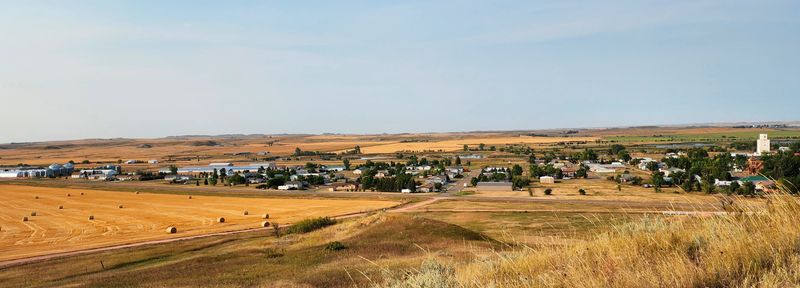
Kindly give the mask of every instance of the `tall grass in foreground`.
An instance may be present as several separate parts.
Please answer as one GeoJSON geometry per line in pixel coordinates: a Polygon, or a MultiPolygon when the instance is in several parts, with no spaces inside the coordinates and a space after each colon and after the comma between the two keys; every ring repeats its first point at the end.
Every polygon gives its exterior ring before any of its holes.
{"type": "Polygon", "coordinates": [[[404,287],[539,287],[545,286],[568,287],[784,287],[800,285],[800,199],[786,194],[768,196],[766,208],[751,206],[733,207],[728,215],[699,218],[677,218],[673,216],[661,216],[619,226],[610,232],[603,233],[586,242],[521,249],[510,252],[497,252],[494,256],[450,269],[443,268],[441,263],[426,263],[418,270],[405,278],[389,282],[387,286],[404,287]],[[424,280],[437,278],[436,282],[427,284],[424,280]]]}

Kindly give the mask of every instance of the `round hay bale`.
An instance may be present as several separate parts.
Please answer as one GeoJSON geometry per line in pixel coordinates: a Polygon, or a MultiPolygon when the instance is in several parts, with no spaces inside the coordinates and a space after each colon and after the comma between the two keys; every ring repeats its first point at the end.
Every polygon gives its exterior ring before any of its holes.
{"type": "Polygon", "coordinates": [[[244,212],[243,210],[243,215],[249,215],[249,213],[246,209],[244,212]]]}
{"type": "Polygon", "coordinates": [[[123,205],[119,205],[118,208],[122,209],[123,207],[123,205]]]}
{"type": "Polygon", "coordinates": [[[37,212],[35,211],[34,211],[30,213],[30,216],[37,216],[37,212]]]}
{"type": "Polygon", "coordinates": [[[63,205],[59,205],[58,208],[59,209],[63,209],[63,205]]]}
{"type": "Polygon", "coordinates": [[[166,228],[166,232],[169,234],[173,234],[177,233],[177,228],[173,226],[169,226],[171,227],[166,228]]]}
{"type": "Polygon", "coordinates": [[[192,196],[188,196],[188,199],[192,199],[192,196]]]}
{"type": "Polygon", "coordinates": [[[217,220],[218,223],[225,223],[225,218],[223,217],[219,217],[217,220]]]}
{"type": "Polygon", "coordinates": [[[29,221],[28,220],[28,217],[26,216],[24,217],[23,217],[22,221],[25,222],[29,221]]]}
{"type": "Polygon", "coordinates": [[[66,195],[67,197],[71,197],[71,194],[67,193],[66,195]]]}
{"type": "Polygon", "coordinates": [[[39,199],[39,196],[35,196],[35,199],[39,199]]]}
{"type": "Polygon", "coordinates": [[[91,216],[88,216],[88,220],[94,220],[94,216],[93,215],[89,215],[91,216]]]}
{"type": "Polygon", "coordinates": [[[84,194],[85,193],[81,192],[80,195],[83,196],[84,194]]]}
{"type": "Polygon", "coordinates": [[[261,225],[263,227],[268,227],[270,226],[270,222],[266,221],[263,221],[261,225]]]}
{"type": "Polygon", "coordinates": [[[265,213],[264,215],[263,213],[263,219],[269,219],[269,214],[265,213]]]}
{"type": "Polygon", "coordinates": [[[138,191],[136,191],[135,194],[138,195],[141,193],[138,191]]]}

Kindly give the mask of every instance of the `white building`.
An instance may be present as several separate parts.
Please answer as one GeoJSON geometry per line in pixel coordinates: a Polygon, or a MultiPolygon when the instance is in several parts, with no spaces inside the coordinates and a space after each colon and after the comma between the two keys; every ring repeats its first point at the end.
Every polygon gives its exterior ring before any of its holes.
{"type": "Polygon", "coordinates": [[[543,176],[539,177],[539,182],[545,184],[545,183],[550,184],[554,184],[555,182],[555,178],[550,176],[543,176]]]}
{"type": "Polygon", "coordinates": [[[159,163],[158,160],[152,159],[153,160],[149,160],[148,163],[151,164],[157,164],[159,163]]]}
{"type": "Polygon", "coordinates": [[[761,155],[766,153],[770,153],[770,141],[768,138],[768,134],[761,134],[760,133],[759,138],[757,141],[757,149],[755,154],[757,155],[761,155]]]}

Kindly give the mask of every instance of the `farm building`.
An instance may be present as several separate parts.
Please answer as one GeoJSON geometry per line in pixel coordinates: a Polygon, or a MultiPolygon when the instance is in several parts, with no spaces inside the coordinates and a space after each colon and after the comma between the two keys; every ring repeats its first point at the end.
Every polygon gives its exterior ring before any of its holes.
{"type": "Polygon", "coordinates": [[[288,181],[290,182],[286,182],[284,185],[278,186],[278,190],[293,190],[300,189],[303,187],[303,183],[302,182],[294,181],[288,181]]]}
{"type": "Polygon", "coordinates": [[[330,192],[339,191],[357,191],[358,189],[358,184],[354,183],[332,183],[328,189],[330,192]]]}
{"type": "Polygon", "coordinates": [[[110,180],[114,178],[117,174],[116,170],[110,169],[85,169],[78,172],[73,173],[72,178],[80,179],[80,178],[96,180],[110,180]]]}
{"type": "Polygon", "coordinates": [[[476,187],[480,191],[513,191],[513,188],[512,183],[508,182],[479,182],[476,187]]]}
{"type": "Polygon", "coordinates": [[[756,157],[761,155],[770,153],[770,139],[768,138],[768,134],[760,134],[758,139],[757,140],[757,149],[755,153],[756,157]]]}
{"type": "Polygon", "coordinates": [[[555,178],[550,176],[543,176],[539,177],[539,182],[543,184],[554,184],[555,182],[555,178]]]}
{"type": "Polygon", "coordinates": [[[4,169],[0,169],[0,178],[32,178],[55,177],[68,176],[74,171],[74,165],[70,163],[63,164],[65,165],[56,164],[52,164],[46,168],[38,167],[16,167],[4,169]]]}

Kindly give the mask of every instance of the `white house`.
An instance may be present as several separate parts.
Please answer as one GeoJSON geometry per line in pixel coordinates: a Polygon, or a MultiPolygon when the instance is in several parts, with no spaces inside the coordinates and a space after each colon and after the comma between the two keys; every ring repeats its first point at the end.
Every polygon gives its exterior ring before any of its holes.
{"type": "Polygon", "coordinates": [[[286,182],[285,185],[278,186],[278,190],[286,190],[299,189],[303,187],[303,186],[302,182],[292,181],[288,182],[286,182]]]}

